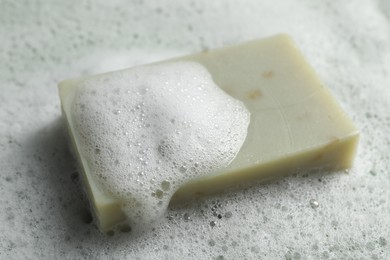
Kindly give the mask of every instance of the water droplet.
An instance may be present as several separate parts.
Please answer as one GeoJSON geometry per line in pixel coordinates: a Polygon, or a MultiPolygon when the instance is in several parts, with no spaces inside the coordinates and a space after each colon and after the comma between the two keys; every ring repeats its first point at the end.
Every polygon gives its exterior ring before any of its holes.
{"type": "Polygon", "coordinates": [[[311,199],[309,202],[311,207],[314,209],[319,207],[319,205],[318,201],[314,200],[316,199],[311,199]]]}
{"type": "Polygon", "coordinates": [[[215,242],[213,239],[210,239],[208,242],[209,245],[211,246],[215,246],[216,243],[215,242]]]}
{"type": "Polygon", "coordinates": [[[163,195],[163,191],[159,190],[156,190],[155,194],[157,198],[161,199],[162,198],[164,194],[163,195]]]}
{"type": "Polygon", "coordinates": [[[169,190],[170,186],[170,182],[166,181],[163,181],[161,184],[162,189],[165,191],[169,190]]]}
{"type": "Polygon", "coordinates": [[[187,167],[183,165],[183,166],[180,167],[179,170],[181,173],[185,173],[187,171],[187,167]]]}
{"type": "Polygon", "coordinates": [[[332,225],[334,229],[336,229],[338,225],[338,222],[336,220],[332,220],[331,222],[331,226],[332,225]]]}
{"type": "Polygon", "coordinates": [[[185,213],[183,217],[184,220],[187,221],[191,220],[191,218],[189,214],[187,213],[185,213]]]}
{"type": "Polygon", "coordinates": [[[118,115],[122,112],[119,110],[115,110],[112,112],[116,115],[118,115]]]}
{"type": "Polygon", "coordinates": [[[228,211],[230,212],[226,212],[225,214],[225,218],[231,218],[233,214],[231,213],[233,212],[228,211]]]}
{"type": "Polygon", "coordinates": [[[210,224],[211,227],[213,227],[217,224],[216,223],[215,221],[211,221],[210,224]]]}
{"type": "Polygon", "coordinates": [[[387,242],[385,238],[384,237],[380,237],[379,240],[379,244],[382,246],[386,246],[387,244],[387,242]]]}

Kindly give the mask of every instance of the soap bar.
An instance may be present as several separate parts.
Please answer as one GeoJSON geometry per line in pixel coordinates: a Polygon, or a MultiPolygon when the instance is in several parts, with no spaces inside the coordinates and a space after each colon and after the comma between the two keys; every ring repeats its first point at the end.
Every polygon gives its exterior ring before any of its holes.
{"type": "MultiPolygon", "coordinates": [[[[231,97],[242,102],[251,115],[245,138],[238,153],[223,167],[185,182],[176,189],[171,201],[181,201],[217,192],[238,184],[257,180],[261,181],[300,171],[314,169],[327,170],[341,170],[351,167],[355,156],[359,138],[359,132],[346,114],[306,61],[292,40],[287,35],[278,35],[267,39],[250,41],[239,45],[210,51],[161,62],[154,65],[162,67],[166,64],[184,63],[198,64],[210,74],[214,83],[231,97]]],[[[79,162],[86,189],[97,224],[101,231],[106,232],[116,225],[127,222],[127,216],[123,210],[122,201],[108,190],[102,188],[91,169],[95,169],[77,135],[78,130],[72,109],[79,92],[85,83],[103,76],[110,78],[118,71],[106,74],[65,81],[59,85],[62,108],[75,153],[79,162]]],[[[138,68],[123,70],[130,73],[138,68]]],[[[158,196],[153,190],[153,196],[158,196]]]]}

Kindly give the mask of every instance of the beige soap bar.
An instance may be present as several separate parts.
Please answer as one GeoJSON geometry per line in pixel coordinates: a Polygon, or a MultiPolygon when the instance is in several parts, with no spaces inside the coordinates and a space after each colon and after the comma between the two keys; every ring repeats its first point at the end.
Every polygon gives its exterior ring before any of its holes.
{"type": "MultiPolygon", "coordinates": [[[[243,102],[251,114],[247,137],[240,151],[228,167],[205,178],[195,180],[178,190],[172,200],[184,200],[218,191],[233,185],[254,180],[264,180],[302,170],[317,168],[325,170],[339,170],[351,167],[356,152],[359,136],[359,132],[326,87],[322,83],[289,37],[284,34],[266,39],[253,41],[234,46],[183,57],[171,61],[193,61],[201,64],[210,72],[215,83],[227,93],[243,102]]],[[[120,202],[99,189],[91,176],[88,163],[80,152],[71,117],[71,107],[77,87],[85,78],[65,81],[59,87],[63,113],[66,119],[73,146],[80,164],[90,202],[100,230],[107,231],[115,225],[124,221],[126,217],[121,210],[120,202]]]]}

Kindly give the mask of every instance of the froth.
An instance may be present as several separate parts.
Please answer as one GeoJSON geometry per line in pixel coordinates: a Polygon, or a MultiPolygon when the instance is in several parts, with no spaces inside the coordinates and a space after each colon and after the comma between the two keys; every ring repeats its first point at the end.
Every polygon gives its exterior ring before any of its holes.
{"type": "Polygon", "coordinates": [[[226,94],[214,83],[210,74],[202,65],[192,62],[173,62],[163,64],[146,66],[107,74],[89,79],[81,83],[72,107],[73,121],[80,144],[82,156],[87,160],[92,174],[101,188],[109,192],[122,202],[122,208],[132,226],[142,227],[159,220],[164,213],[174,192],[181,186],[191,180],[209,175],[230,163],[239,151],[246,137],[250,116],[243,103],[226,94]]]}

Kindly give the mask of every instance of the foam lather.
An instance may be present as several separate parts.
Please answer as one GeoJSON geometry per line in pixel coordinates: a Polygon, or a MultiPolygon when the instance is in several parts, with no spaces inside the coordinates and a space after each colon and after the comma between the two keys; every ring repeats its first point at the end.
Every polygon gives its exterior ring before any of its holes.
{"type": "Polygon", "coordinates": [[[207,175],[229,164],[238,152],[246,137],[250,114],[242,102],[229,96],[214,83],[209,73],[202,65],[192,62],[172,62],[174,63],[145,66],[104,75],[86,80],[80,83],[72,105],[71,114],[76,136],[80,144],[80,152],[88,163],[92,178],[99,184],[99,188],[111,194],[121,202],[121,207],[132,226],[143,226],[148,225],[161,218],[165,211],[174,192],[188,181],[207,175]]]}

